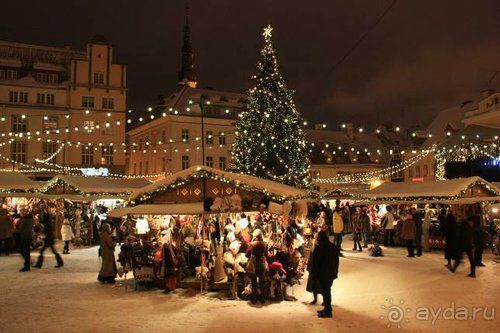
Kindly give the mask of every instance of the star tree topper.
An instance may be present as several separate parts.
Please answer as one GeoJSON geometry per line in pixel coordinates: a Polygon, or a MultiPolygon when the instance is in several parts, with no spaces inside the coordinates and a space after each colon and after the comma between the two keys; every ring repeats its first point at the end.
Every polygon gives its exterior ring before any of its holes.
{"type": "Polygon", "coordinates": [[[268,26],[264,28],[264,31],[262,35],[263,35],[265,39],[267,39],[271,37],[272,37],[272,31],[273,29],[269,23],[268,26]]]}

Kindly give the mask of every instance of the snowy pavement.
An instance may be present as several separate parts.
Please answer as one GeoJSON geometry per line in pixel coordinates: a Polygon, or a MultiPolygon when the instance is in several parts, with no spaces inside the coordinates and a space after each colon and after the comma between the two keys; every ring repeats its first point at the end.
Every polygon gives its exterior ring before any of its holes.
{"type": "MultiPolygon", "coordinates": [[[[443,267],[442,252],[434,252],[419,258],[407,258],[404,248],[386,249],[384,258],[369,258],[366,253],[345,251],[345,258],[341,258],[339,279],[335,281],[333,289],[334,319],[318,319],[315,315],[320,306],[310,306],[311,294],[305,292],[305,279],[302,285],[293,289],[298,301],[267,304],[263,306],[251,306],[248,302],[222,300],[217,292],[201,295],[191,290],[179,290],[167,296],[159,290],[146,290],[134,291],[133,286],[127,289],[120,279],[116,286],[99,284],[95,279],[100,266],[95,248],[75,249],[65,257],[65,267],[56,270],[54,257],[48,254],[44,268],[20,274],[21,259],[18,255],[0,256],[0,332],[197,332],[307,332],[426,332],[430,330],[445,332],[499,332],[500,325],[500,265],[495,263],[491,255],[485,255],[486,267],[477,269],[477,279],[467,278],[468,268],[466,264],[453,274],[443,267]],[[472,307],[483,307],[475,313],[477,319],[464,318],[472,314],[472,307]],[[489,321],[494,307],[496,318],[489,321]],[[388,317],[392,318],[392,326],[388,328],[388,317]]],[[[344,241],[345,248],[351,248],[352,241],[344,241]]]]}

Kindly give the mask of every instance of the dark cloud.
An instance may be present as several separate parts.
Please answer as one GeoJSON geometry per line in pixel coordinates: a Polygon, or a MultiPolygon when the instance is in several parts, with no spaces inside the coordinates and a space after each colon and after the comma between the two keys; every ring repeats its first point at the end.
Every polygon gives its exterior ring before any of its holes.
{"type": "MultiPolygon", "coordinates": [[[[290,87],[296,90],[297,104],[306,117],[314,121],[329,121],[332,126],[337,122],[350,120],[363,125],[374,125],[388,118],[408,126],[417,122],[424,124],[440,109],[455,105],[480,93],[495,70],[499,69],[500,3],[496,0],[461,1],[455,0],[400,0],[377,27],[338,69],[327,75],[333,65],[373,23],[391,0],[317,0],[308,2],[296,0],[261,0],[245,1],[223,0],[192,0],[191,5],[191,21],[200,85],[244,92],[248,87],[248,77],[254,72],[262,42],[260,34],[264,25],[271,23],[275,28],[275,41],[282,69],[290,87]]],[[[37,1],[21,1],[2,4],[3,17],[0,26],[0,38],[25,42],[81,48],[93,34],[102,33],[114,44],[117,58],[129,65],[129,105],[139,111],[154,103],[158,94],[174,90],[180,62],[180,50],[184,17],[184,1],[178,0],[105,0],[70,1],[54,0],[49,4],[37,1]]],[[[499,77],[494,84],[498,87],[499,77]]]]}

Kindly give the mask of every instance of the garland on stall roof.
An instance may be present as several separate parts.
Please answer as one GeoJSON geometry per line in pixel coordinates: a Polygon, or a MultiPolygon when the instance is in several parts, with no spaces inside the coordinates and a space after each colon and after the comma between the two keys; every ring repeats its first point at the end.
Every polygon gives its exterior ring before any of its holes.
{"type": "Polygon", "coordinates": [[[266,189],[262,189],[252,186],[246,184],[242,181],[238,181],[230,180],[226,178],[204,170],[200,170],[187,177],[181,177],[177,179],[169,185],[163,185],[151,191],[142,194],[137,198],[131,201],[131,205],[136,205],[144,202],[154,197],[160,193],[182,186],[188,183],[192,180],[207,178],[233,185],[238,188],[244,190],[252,192],[257,192],[261,193],[266,196],[268,196],[271,200],[282,203],[283,202],[296,199],[295,197],[291,196],[281,196],[275,195],[271,193],[266,189]]]}

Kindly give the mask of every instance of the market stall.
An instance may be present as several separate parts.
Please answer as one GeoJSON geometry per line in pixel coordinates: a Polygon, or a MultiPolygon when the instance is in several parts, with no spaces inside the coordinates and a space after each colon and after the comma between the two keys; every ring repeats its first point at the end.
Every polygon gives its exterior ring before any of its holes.
{"type": "Polygon", "coordinates": [[[445,211],[445,207],[451,205],[457,205],[461,207],[468,205],[473,205],[477,206],[500,201],[500,192],[497,187],[479,177],[464,178],[447,180],[416,182],[387,182],[361,195],[363,199],[356,204],[361,205],[379,205],[385,207],[385,205],[391,205],[395,207],[412,205],[416,207],[424,214],[424,208],[432,217],[429,242],[431,247],[438,248],[444,248],[445,244],[439,219],[439,215],[445,211]]]}
{"type": "MultiPolygon", "coordinates": [[[[132,192],[137,189],[152,184],[148,181],[143,179],[113,178],[101,177],[88,177],[72,175],[58,175],[37,188],[36,193],[33,195],[52,201],[56,206],[58,211],[62,211],[71,222],[76,235],[76,243],[90,244],[97,242],[99,226],[101,221],[107,219],[106,212],[114,208],[120,207],[132,192]]],[[[60,223],[62,223],[62,219],[58,219],[58,224],[55,230],[60,230],[60,223]]]]}
{"type": "MultiPolygon", "coordinates": [[[[110,216],[127,216],[122,230],[134,230],[127,237],[120,256],[123,267],[134,272],[134,279],[151,284],[162,283],[167,291],[180,287],[196,286],[202,289],[229,289],[232,297],[244,298],[248,288],[248,280],[245,274],[247,259],[244,253],[254,235],[261,232],[269,246],[270,260],[270,270],[271,282],[292,285],[298,279],[301,269],[300,248],[304,241],[297,230],[306,216],[308,191],[251,176],[237,174],[203,166],[195,166],[159,180],[152,184],[133,192],[128,201],[129,206],[110,212],[110,216]]],[[[272,296],[280,295],[279,291],[287,288],[270,288],[272,296]]]]}

